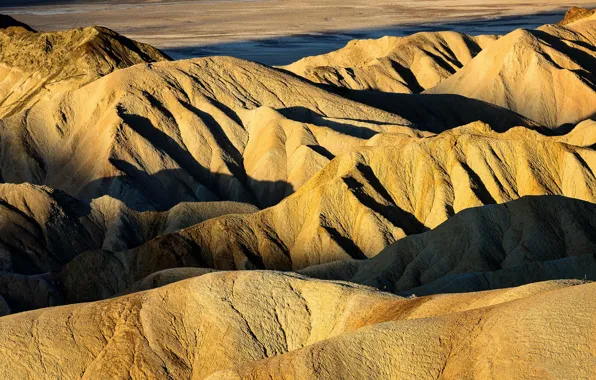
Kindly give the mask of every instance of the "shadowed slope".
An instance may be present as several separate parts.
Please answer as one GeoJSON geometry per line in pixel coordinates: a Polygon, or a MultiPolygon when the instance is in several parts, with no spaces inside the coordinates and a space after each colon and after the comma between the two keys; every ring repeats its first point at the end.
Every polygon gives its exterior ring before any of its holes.
{"type": "Polygon", "coordinates": [[[457,94],[484,101],[507,108],[546,126],[553,128],[569,123],[575,124],[596,114],[596,81],[594,70],[596,66],[596,20],[592,16],[564,26],[546,25],[534,31],[519,29],[499,39],[484,50],[457,73],[426,92],[432,94],[457,94]]]}
{"type": "Polygon", "coordinates": [[[26,24],[19,21],[11,17],[12,16],[4,15],[0,14],[0,29],[4,29],[12,27],[19,27],[31,32],[35,32],[36,31],[26,24]]]}
{"type": "MultiPolygon", "coordinates": [[[[298,269],[339,260],[362,259],[373,256],[394,241],[432,229],[467,208],[510,201],[526,195],[559,194],[594,202],[593,148],[578,147],[559,142],[560,137],[545,137],[521,127],[499,135],[478,124],[456,129],[434,137],[420,138],[396,135],[379,135],[368,142],[370,146],[336,157],[295,193],[271,208],[247,215],[229,215],[212,219],[172,234],[161,236],[132,250],[116,252],[104,251],[89,251],[78,256],[58,272],[39,278],[19,281],[50,281],[61,285],[52,291],[67,303],[98,299],[123,291],[145,277],[167,268],[194,266],[219,269],[298,269]]],[[[501,248],[473,251],[477,261],[464,260],[466,272],[494,271],[501,268],[501,248]]],[[[592,234],[589,203],[581,207],[566,199],[574,213],[556,213],[549,217],[586,218],[577,222],[579,236],[572,240],[579,244],[592,234]]],[[[520,266],[527,262],[555,260],[575,254],[566,238],[565,251],[519,261],[520,266]]],[[[352,276],[355,264],[347,263],[329,272],[352,276]]],[[[460,239],[462,232],[470,228],[457,227],[447,235],[464,245],[469,239],[460,239]]],[[[488,225],[497,223],[489,215],[486,222],[476,223],[483,218],[479,216],[473,223],[482,231],[488,225]]],[[[550,204],[547,198],[527,207],[540,210],[550,204]]],[[[537,247],[548,238],[537,234],[538,241],[526,243],[537,247]]],[[[432,281],[451,274],[449,265],[447,271],[431,277],[432,281]]],[[[413,288],[430,281],[407,283],[413,288]]],[[[465,252],[462,247],[456,247],[453,254],[465,252]]],[[[568,233],[555,226],[555,234],[568,233]]],[[[2,293],[9,301],[12,297],[9,293],[2,293]]],[[[444,247],[446,242],[440,241],[437,246],[444,247]]],[[[405,240],[416,241],[417,235],[405,240]]],[[[506,217],[498,222],[508,224],[506,217]]]]}
{"type": "Polygon", "coordinates": [[[394,292],[433,293],[443,289],[456,292],[484,290],[555,278],[596,278],[596,258],[593,253],[596,246],[596,208],[595,204],[559,197],[528,197],[501,205],[492,205],[462,211],[431,231],[403,239],[387,247],[371,260],[336,263],[306,269],[301,272],[317,277],[351,281],[372,286],[394,292]]]}
{"type": "Polygon", "coordinates": [[[29,182],[61,189],[78,198],[91,199],[107,194],[122,200],[129,206],[140,210],[167,209],[182,201],[225,199],[252,203],[262,206],[274,205],[294,188],[260,189],[258,181],[302,182],[314,174],[329,156],[319,154],[324,151],[339,153],[350,146],[363,143],[375,133],[397,131],[415,135],[420,134],[405,127],[411,124],[401,117],[342,98],[289,75],[262,65],[225,57],[145,65],[119,70],[80,89],[38,102],[31,109],[0,121],[2,148],[1,176],[5,182],[29,182]],[[262,106],[281,110],[300,107],[312,113],[321,128],[294,123],[280,130],[285,135],[294,136],[283,160],[272,161],[269,173],[260,173],[263,156],[272,153],[263,146],[284,148],[284,136],[278,145],[275,134],[267,138],[259,132],[263,127],[248,124],[279,123],[275,111],[261,113],[257,123],[248,111],[262,106]],[[304,148],[296,158],[307,161],[295,169],[291,154],[302,145],[313,146],[315,150],[304,148]],[[178,174],[161,178],[154,174],[168,171],[178,174]],[[318,134],[325,141],[319,150],[318,134]],[[258,145],[251,131],[260,136],[258,145]],[[291,180],[293,170],[300,179],[291,180]],[[320,133],[311,132],[318,128],[320,133]]]}
{"type": "Polygon", "coordinates": [[[541,126],[537,123],[506,109],[492,104],[458,95],[440,94],[401,94],[373,91],[355,91],[340,89],[336,89],[337,93],[347,98],[390,112],[401,115],[416,124],[417,128],[437,133],[464,125],[479,121],[489,124],[494,131],[503,132],[513,127],[522,126],[537,130],[546,134],[553,134],[550,130],[541,126]]]}
{"type": "Polygon", "coordinates": [[[338,378],[360,378],[366,373],[393,375],[440,373],[442,369],[453,378],[490,371],[489,364],[515,352],[518,359],[507,375],[519,373],[520,368],[541,368],[568,374],[584,374],[580,362],[587,358],[592,347],[591,333],[594,327],[594,285],[571,286],[578,283],[541,283],[520,288],[473,294],[404,299],[355,285],[309,280],[299,276],[268,272],[212,273],[157,289],[100,302],[47,309],[0,318],[0,349],[7,354],[1,357],[0,373],[5,377],[51,377],[74,378],[83,373],[88,377],[119,376],[194,378],[233,378],[234,374],[250,377],[284,376],[338,378]],[[548,342],[549,351],[555,349],[561,353],[554,358],[545,348],[545,336],[558,338],[548,342]],[[466,355],[448,355],[449,347],[466,355]],[[238,367],[220,375],[213,372],[238,367]],[[480,344],[490,351],[479,350],[480,344]]]}
{"type": "Polygon", "coordinates": [[[354,40],[342,49],[323,55],[304,58],[283,68],[316,83],[327,84],[355,90],[377,90],[386,92],[409,93],[418,93],[437,84],[454,73],[467,63],[485,47],[496,40],[496,36],[482,36],[476,37],[454,32],[422,32],[406,37],[386,37],[376,40],[354,40]]]}
{"type": "Polygon", "coordinates": [[[27,184],[16,185],[8,184],[0,184],[0,271],[28,274],[42,273],[59,268],[82,252],[95,249],[120,250],[134,247],[160,235],[172,232],[217,216],[235,213],[248,213],[258,211],[256,207],[245,204],[230,202],[181,203],[166,212],[137,212],[129,209],[120,201],[107,197],[97,199],[90,203],[81,202],[60,191],[27,184]]]}
{"type": "Polygon", "coordinates": [[[78,88],[118,69],[127,67],[140,63],[168,60],[167,56],[151,46],[130,40],[106,28],[100,27],[90,27],[58,32],[40,33],[20,28],[0,29],[0,118],[29,108],[40,100],[57,96],[62,92],[78,88]]]}

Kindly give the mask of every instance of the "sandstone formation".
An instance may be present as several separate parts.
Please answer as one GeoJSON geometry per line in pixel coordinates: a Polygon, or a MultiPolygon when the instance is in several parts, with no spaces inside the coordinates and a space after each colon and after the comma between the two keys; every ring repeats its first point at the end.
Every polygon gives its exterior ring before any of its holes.
{"type": "Polygon", "coordinates": [[[263,268],[285,270],[302,268],[331,261],[372,257],[389,244],[408,235],[417,234],[436,227],[464,209],[495,203],[505,203],[526,195],[558,194],[591,202],[595,201],[593,147],[580,147],[559,142],[560,137],[543,137],[537,133],[521,128],[500,134],[491,131],[486,125],[476,124],[446,132],[434,137],[418,138],[396,135],[382,135],[372,139],[367,147],[336,157],[295,193],[273,207],[248,215],[232,215],[213,219],[170,235],[161,237],[134,250],[116,254],[130,262],[124,276],[138,279],[164,267],[153,267],[148,258],[170,262],[176,257],[182,257],[195,265],[221,269],[240,269],[263,268]]]}
{"type": "MultiPolygon", "coordinates": [[[[516,378],[561,378],[590,377],[594,370],[593,358],[594,340],[594,284],[570,287],[538,293],[501,303],[479,302],[479,308],[452,313],[450,306],[444,304],[450,301],[468,303],[459,296],[446,296],[435,304],[425,298],[403,301],[405,307],[409,303],[420,305],[407,311],[394,307],[372,307],[370,321],[384,322],[371,325],[265,360],[256,361],[212,374],[208,379],[260,379],[273,378],[362,379],[373,373],[382,378],[394,379],[405,378],[444,378],[449,379],[472,378],[507,379],[516,378]],[[395,318],[396,313],[404,316],[395,318]],[[445,312],[432,312],[437,309],[445,312]]],[[[518,288],[521,294],[530,289],[518,288]]],[[[552,284],[535,284],[545,286],[552,284]]]]}
{"type": "Polygon", "coordinates": [[[596,14],[596,9],[589,9],[581,7],[576,7],[574,6],[566,12],[564,19],[557,24],[560,25],[566,25],[578,21],[582,19],[587,18],[595,14],[596,14]]]}
{"type": "MultiPolygon", "coordinates": [[[[170,59],[161,52],[151,46],[133,41],[103,27],[92,27],[61,32],[37,33],[26,26],[19,28],[0,29],[0,117],[4,117],[26,109],[41,100],[57,96],[64,91],[78,88],[118,69],[128,67],[139,63],[161,61],[170,59]]],[[[7,22],[3,15],[2,23],[7,22]]]]}
{"type": "Polygon", "coordinates": [[[317,277],[349,281],[372,286],[392,292],[410,294],[429,294],[447,291],[452,292],[476,291],[517,285],[550,279],[571,278],[593,278],[596,274],[596,258],[594,254],[596,230],[596,206],[592,203],[552,196],[528,197],[500,205],[492,205],[462,211],[431,231],[405,238],[389,246],[371,259],[363,261],[340,262],[304,269],[302,273],[317,277]]]}
{"type": "Polygon", "coordinates": [[[39,34],[7,17],[0,20],[0,377],[20,379],[83,378],[280,379],[443,378],[589,378],[595,372],[596,286],[588,281],[596,279],[596,170],[595,71],[596,19],[587,12],[573,10],[560,25],[548,25],[533,31],[519,30],[502,37],[472,37],[452,32],[422,33],[407,37],[353,42],[340,51],[302,60],[281,70],[226,56],[172,62],[161,52],[100,27],[39,34]]]}
{"type": "Polygon", "coordinates": [[[574,140],[592,142],[593,138],[579,138],[585,131],[580,129],[562,137],[545,137],[521,127],[502,134],[490,131],[486,125],[478,124],[447,131],[435,137],[383,136],[372,140],[377,144],[336,157],[298,191],[271,208],[251,214],[222,216],[154,239],[133,249],[115,252],[106,249],[83,252],[61,268],[41,276],[5,275],[4,281],[16,288],[0,286],[0,293],[14,309],[13,302],[26,309],[54,303],[68,303],[101,299],[125,291],[144,278],[164,269],[189,266],[219,269],[258,269],[295,270],[306,268],[304,272],[318,277],[340,279],[370,284],[385,290],[405,291],[462,273],[490,272],[505,269],[488,281],[464,280],[455,291],[500,287],[501,282],[511,286],[544,279],[593,277],[593,257],[580,258],[589,265],[575,266],[575,258],[550,271],[527,272],[533,264],[589,254],[594,248],[595,210],[591,204],[572,199],[539,197],[509,202],[525,195],[559,194],[594,203],[594,153],[592,147],[573,146],[557,140],[574,140]],[[392,259],[374,257],[371,261],[350,261],[374,256],[394,241],[411,248],[404,258],[397,254],[397,268],[389,264],[395,255],[384,253],[392,259]],[[406,264],[399,260],[412,260],[412,269],[431,273],[424,277],[400,272],[406,264]],[[439,235],[435,250],[425,251],[420,239],[439,235]],[[23,290],[31,287],[47,289],[37,293],[41,299],[28,300],[23,290]],[[342,260],[320,273],[319,267],[311,266],[342,260]],[[425,268],[417,260],[427,263],[446,261],[437,267],[425,268]],[[493,203],[506,203],[495,208],[486,207],[464,210],[493,203]],[[460,244],[447,251],[450,237],[460,244]],[[540,250],[534,255],[515,257],[533,249],[540,250]],[[374,278],[358,274],[363,271],[380,277],[374,278]],[[426,253],[414,261],[419,249],[426,253]],[[545,220],[551,221],[550,229],[543,226],[545,220]],[[524,228],[539,232],[523,234],[524,228]],[[406,285],[396,286],[402,280],[406,285]]]}
{"type": "Polygon", "coordinates": [[[157,289],[99,302],[47,309],[7,316],[0,319],[1,377],[6,378],[147,378],[291,378],[361,378],[371,374],[389,378],[409,377],[434,378],[442,374],[447,378],[476,377],[509,378],[536,372],[548,377],[586,376],[592,369],[588,360],[594,348],[595,285],[575,282],[550,282],[488,292],[405,299],[347,283],[315,281],[298,276],[271,272],[229,272],[208,274],[157,289]],[[515,354],[516,360],[505,368],[500,364],[515,354]]]}
{"type": "Polygon", "coordinates": [[[519,29],[492,43],[457,73],[425,92],[435,94],[457,94],[491,103],[514,111],[545,126],[555,128],[565,124],[575,124],[596,114],[596,79],[594,69],[596,65],[596,53],[593,48],[596,44],[596,16],[591,16],[565,26],[547,25],[535,30],[519,29]]]}
{"type": "MultiPolygon", "coordinates": [[[[344,48],[327,54],[304,58],[283,68],[314,82],[352,90],[375,90],[394,93],[416,93],[450,95],[461,95],[508,109],[549,128],[555,128],[568,124],[575,124],[596,114],[596,82],[593,69],[596,65],[596,56],[592,48],[596,43],[595,34],[596,22],[594,11],[575,7],[568,12],[564,20],[558,25],[546,25],[536,30],[519,29],[497,40],[496,36],[469,36],[453,32],[418,33],[407,37],[384,37],[378,40],[354,40],[344,48]]],[[[416,118],[407,113],[410,107],[400,105],[401,101],[415,104],[425,102],[425,98],[411,99],[366,93],[347,93],[350,98],[393,112],[406,111],[402,114],[416,123],[416,118]]],[[[424,108],[452,112],[453,107],[441,106],[441,101],[427,100],[424,108]]],[[[478,107],[468,104],[466,110],[477,111],[478,107]]],[[[469,112],[461,112],[469,118],[469,112]]]]}
{"type": "Polygon", "coordinates": [[[222,57],[215,58],[141,65],[117,71],[79,89],[39,101],[28,110],[0,120],[2,153],[1,174],[5,182],[29,182],[63,190],[78,198],[89,200],[106,194],[119,199],[136,210],[166,210],[183,201],[231,200],[251,203],[263,207],[273,204],[294,190],[284,182],[299,183],[316,173],[321,161],[379,132],[404,131],[415,136],[420,134],[403,126],[412,125],[404,118],[342,98],[268,67],[235,59],[222,57]],[[299,115],[301,121],[314,123],[321,128],[295,123],[296,129],[288,138],[287,158],[266,157],[270,152],[265,147],[278,144],[276,134],[262,135],[263,124],[277,123],[279,112],[299,115]],[[245,127],[254,116],[250,111],[262,106],[278,110],[259,114],[264,116],[255,127],[245,127]],[[274,164],[269,173],[262,173],[264,161],[274,159],[274,164]],[[303,166],[292,169],[295,150],[297,159],[305,162],[303,166]],[[267,192],[273,193],[271,197],[263,197],[267,192]],[[261,143],[253,142],[257,135],[261,143]]]}
{"type": "Polygon", "coordinates": [[[353,40],[344,48],[327,54],[304,58],[283,68],[314,82],[356,90],[375,90],[400,93],[418,93],[434,86],[449,77],[466,64],[484,48],[496,40],[497,36],[480,36],[476,37],[454,32],[424,32],[405,37],[384,37],[377,40],[353,40]]]}
{"type": "Polygon", "coordinates": [[[101,197],[89,203],[82,202],[61,191],[27,184],[0,184],[0,266],[0,271],[25,274],[38,274],[58,269],[82,252],[96,249],[121,250],[137,246],[159,235],[173,232],[211,218],[227,214],[248,213],[258,211],[256,207],[241,203],[227,202],[180,203],[166,212],[137,212],[126,207],[122,202],[110,197],[101,197]]]}

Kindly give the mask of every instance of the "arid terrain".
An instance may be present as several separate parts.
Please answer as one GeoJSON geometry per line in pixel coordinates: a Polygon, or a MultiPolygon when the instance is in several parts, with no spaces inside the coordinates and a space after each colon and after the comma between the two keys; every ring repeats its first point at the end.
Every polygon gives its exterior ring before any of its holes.
{"type": "MultiPolygon", "coordinates": [[[[475,34],[505,34],[519,27],[534,28],[544,24],[558,22],[571,3],[559,0],[399,0],[277,0],[1,0],[0,13],[8,14],[38,30],[55,31],[98,25],[107,27],[134,40],[150,44],[165,51],[176,59],[221,55],[229,55],[272,65],[285,65],[304,57],[336,50],[355,38],[377,38],[386,35],[407,35],[420,31],[446,29],[475,34]]],[[[577,0],[572,4],[596,7],[595,0],[577,0]]]]}
{"type": "MultiPolygon", "coordinates": [[[[33,22],[43,6],[32,0],[28,18],[0,14],[0,379],[468,379],[561,379],[596,378],[596,237],[596,11],[574,7],[554,23],[497,34],[471,34],[449,30],[353,40],[340,49],[275,67],[234,57],[218,56],[176,60],[143,39],[102,25],[68,29],[45,13],[44,24],[33,22]]],[[[536,3],[482,5],[464,0],[445,17],[521,14],[535,10],[536,3]]],[[[359,27],[380,26],[396,9],[379,2],[376,8],[364,2],[359,27]]],[[[223,15],[223,10],[258,9],[265,3],[209,2],[204,10],[223,15]]],[[[77,24],[100,14],[119,24],[117,5],[86,2],[106,10],[84,12],[77,24]]],[[[128,5],[145,8],[147,25],[154,25],[150,10],[182,3],[136,1],[128,5]]],[[[63,1],[57,9],[83,7],[82,3],[63,1]]],[[[186,33],[200,39],[201,33],[191,28],[186,33]]],[[[436,0],[437,12],[448,3],[436,0]]],[[[284,21],[271,15],[272,25],[284,21]]]]}

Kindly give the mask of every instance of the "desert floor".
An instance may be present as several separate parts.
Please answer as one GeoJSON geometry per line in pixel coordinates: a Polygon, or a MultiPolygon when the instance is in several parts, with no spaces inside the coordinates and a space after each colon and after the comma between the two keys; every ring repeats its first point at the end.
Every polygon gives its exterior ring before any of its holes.
{"type": "Polygon", "coordinates": [[[9,14],[39,30],[60,30],[79,26],[98,25],[106,26],[133,39],[151,44],[162,49],[176,59],[214,55],[231,55],[272,65],[284,65],[304,56],[325,53],[338,48],[355,38],[374,38],[386,35],[406,35],[418,31],[453,29],[471,34],[503,34],[519,27],[533,28],[543,24],[558,21],[566,9],[573,5],[596,5],[593,1],[562,1],[510,0],[506,1],[452,0],[419,1],[357,0],[334,1],[328,0],[223,0],[153,1],[149,0],[93,1],[62,0],[52,4],[45,0],[6,0],[0,6],[2,13],[9,14]]]}

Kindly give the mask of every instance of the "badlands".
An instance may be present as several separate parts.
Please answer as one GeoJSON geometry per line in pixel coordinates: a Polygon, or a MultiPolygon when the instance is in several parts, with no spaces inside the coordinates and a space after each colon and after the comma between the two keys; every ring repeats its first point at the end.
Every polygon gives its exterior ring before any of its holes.
{"type": "Polygon", "coordinates": [[[573,7],[559,23],[497,35],[475,36],[449,31],[353,41],[340,50],[276,67],[231,57],[212,57],[173,61],[166,53],[101,26],[40,33],[10,16],[0,16],[0,377],[4,379],[462,379],[596,378],[596,198],[596,12],[573,7]]]}

